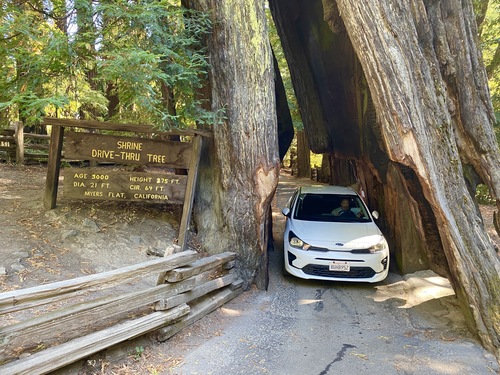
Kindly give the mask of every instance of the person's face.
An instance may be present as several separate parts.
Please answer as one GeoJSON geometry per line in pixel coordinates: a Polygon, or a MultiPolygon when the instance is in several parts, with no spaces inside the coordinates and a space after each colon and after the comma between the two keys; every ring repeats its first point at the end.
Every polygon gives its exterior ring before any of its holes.
{"type": "Polygon", "coordinates": [[[342,210],[348,210],[349,208],[349,201],[347,199],[343,199],[341,202],[341,206],[342,210]]]}

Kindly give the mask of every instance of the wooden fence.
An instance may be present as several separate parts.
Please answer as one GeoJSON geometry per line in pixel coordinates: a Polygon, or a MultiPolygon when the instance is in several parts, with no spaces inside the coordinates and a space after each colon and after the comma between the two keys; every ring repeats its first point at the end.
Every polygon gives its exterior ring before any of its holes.
{"type": "Polygon", "coordinates": [[[49,153],[49,145],[50,135],[25,133],[23,123],[18,121],[14,125],[14,127],[8,129],[0,130],[0,160],[15,162],[19,164],[23,164],[33,162],[47,161],[49,153]]]}
{"type": "Polygon", "coordinates": [[[242,281],[231,271],[236,257],[234,253],[225,253],[200,259],[195,251],[184,251],[170,256],[107,272],[0,294],[0,314],[24,314],[28,309],[33,310],[35,316],[0,328],[0,374],[45,374],[77,361],[111,346],[155,330],[158,340],[165,340],[174,335],[182,329],[242,293],[242,281]],[[144,278],[159,273],[156,285],[145,286],[144,278]]]}

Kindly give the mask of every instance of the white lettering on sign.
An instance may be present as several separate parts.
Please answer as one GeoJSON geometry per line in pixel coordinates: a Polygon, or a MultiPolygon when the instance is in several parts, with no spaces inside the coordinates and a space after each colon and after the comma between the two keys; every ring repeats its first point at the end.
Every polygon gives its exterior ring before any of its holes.
{"type": "Polygon", "coordinates": [[[146,199],[163,200],[168,200],[168,196],[160,194],[139,194],[138,193],[134,194],[134,196],[135,199],[146,199]]]}
{"type": "Polygon", "coordinates": [[[125,198],[125,193],[121,192],[108,192],[108,197],[113,198],[125,198]]]}
{"type": "Polygon", "coordinates": [[[137,142],[125,141],[118,141],[117,144],[117,148],[120,149],[129,150],[133,150],[142,151],[142,143],[137,142]]]}
{"type": "Polygon", "coordinates": [[[148,158],[148,162],[157,163],[166,163],[166,157],[165,155],[151,154],[147,154],[148,158]]]}
{"type": "Polygon", "coordinates": [[[136,176],[130,176],[129,181],[132,182],[145,182],[150,183],[152,181],[152,177],[136,176]]]}
{"type": "Polygon", "coordinates": [[[141,154],[140,153],[128,152],[121,151],[120,154],[121,159],[124,161],[140,161],[141,158],[141,154]]]}
{"type": "Polygon", "coordinates": [[[110,159],[114,159],[115,157],[114,151],[106,150],[104,150],[92,149],[91,154],[91,156],[95,158],[110,159]]]}
{"type": "Polygon", "coordinates": [[[102,197],[103,196],[103,192],[101,191],[85,191],[84,193],[84,197],[85,196],[102,197]]]}

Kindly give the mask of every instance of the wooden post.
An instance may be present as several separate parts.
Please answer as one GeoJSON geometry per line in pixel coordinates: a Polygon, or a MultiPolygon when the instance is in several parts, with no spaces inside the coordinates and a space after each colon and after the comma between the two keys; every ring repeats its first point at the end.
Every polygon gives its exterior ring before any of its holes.
{"type": "Polygon", "coordinates": [[[193,136],[192,155],[189,168],[188,177],[184,201],[183,210],[179,231],[178,244],[180,247],[180,251],[184,251],[187,240],[187,233],[189,226],[191,215],[197,178],[202,146],[202,136],[198,135],[193,136]]]}
{"type": "Polygon", "coordinates": [[[44,200],[44,206],[47,210],[55,208],[56,204],[58,187],[60,166],[64,132],[64,127],[52,125],[47,171],[45,195],[44,200]]]}
{"type": "Polygon", "coordinates": [[[24,123],[21,121],[16,121],[15,124],[15,133],[14,135],[16,147],[16,163],[19,164],[24,164],[24,123]]]}

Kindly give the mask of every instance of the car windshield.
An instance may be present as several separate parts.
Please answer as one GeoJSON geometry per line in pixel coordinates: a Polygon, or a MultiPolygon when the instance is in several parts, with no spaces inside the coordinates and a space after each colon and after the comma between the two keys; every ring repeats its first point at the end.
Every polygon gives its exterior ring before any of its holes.
{"type": "Polygon", "coordinates": [[[370,222],[371,219],[364,204],[359,196],[353,195],[321,194],[316,194],[307,193],[298,195],[295,205],[294,214],[294,219],[310,221],[345,222],[370,222]]]}

